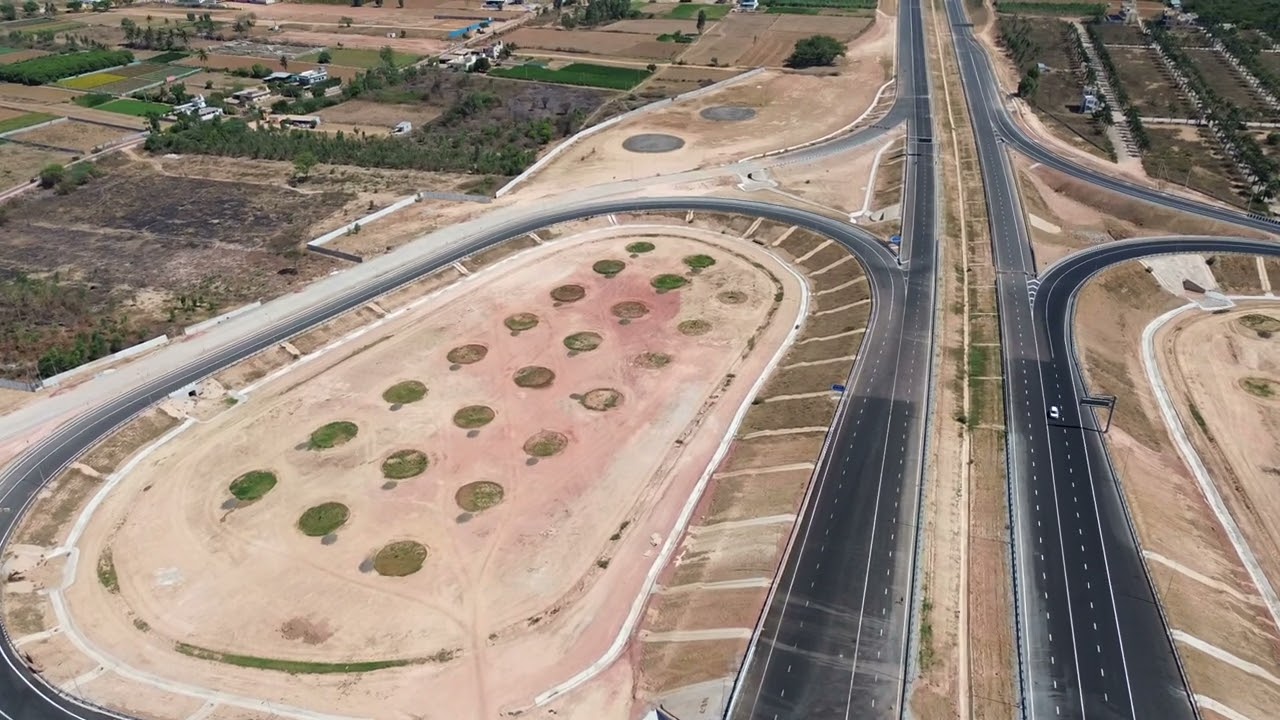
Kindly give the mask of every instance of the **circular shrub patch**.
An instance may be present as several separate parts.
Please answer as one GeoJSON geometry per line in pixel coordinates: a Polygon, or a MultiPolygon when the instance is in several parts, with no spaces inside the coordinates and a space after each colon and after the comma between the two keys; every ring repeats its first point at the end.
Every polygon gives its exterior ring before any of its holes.
{"type": "Polygon", "coordinates": [[[634,254],[639,254],[651,252],[655,249],[655,245],[653,243],[645,241],[639,241],[628,244],[626,247],[626,252],[634,254]]]}
{"type": "Polygon", "coordinates": [[[456,426],[465,429],[472,429],[481,427],[490,423],[495,417],[495,413],[490,407],[479,405],[463,407],[454,414],[453,421],[456,426]]]}
{"type": "Polygon", "coordinates": [[[657,352],[646,352],[636,357],[633,362],[636,366],[649,369],[659,369],[669,364],[672,358],[668,354],[657,352]]]}
{"type": "Polygon", "coordinates": [[[1240,385],[1246,392],[1257,397],[1270,399],[1280,396],[1280,382],[1266,378],[1256,377],[1246,377],[1240,381],[1240,385]]]}
{"type": "Polygon", "coordinates": [[[693,319],[680,322],[677,328],[680,333],[687,336],[696,336],[705,334],[711,330],[712,326],[708,321],[700,319],[693,319]]]}
{"type": "Polygon", "coordinates": [[[296,526],[306,535],[313,537],[319,537],[327,535],[343,525],[349,517],[349,508],[341,503],[333,502],[329,502],[309,508],[301,515],[296,526]]]}
{"type": "Polygon", "coordinates": [[[550,369],[540,366],[526,366],[517,370],[513,377],[515,384],[520,387],[531,388],[541,388],[549,386],[554,381],[555,375],[550,369]]]}
{"type": "Polygon", "coordinates": [[[415,402],[425,397],[427,393],[427,387],[421,382],[413,380],[399,382],[385,390],[382,396],[385,401],[392,404],[405,404],[415,402]]]}
{"type": "Polygon", "coordinates": [[[474,363],[483,359],[487,354],[487,346],[479,344],[468,344],[451,349],[446,356],[448,361],[453,364],[465,365],[474,363]]]}
{"type": "Polygon", "coordinates": [[[658,290],[674,290],[686,285],[688,281],[683,276],[672,274],[661,274],[651,279],[651,285],[658,290]]]}
{"type": "Polygon", "coordinates": [[[538,325],[540,319],[532,313],[518,313],[507,317],[504,321],[505,326],[512,331],[518,332],[528,330],[538,325]]]}
{"type": "Polygon", "coordinates": [[[526,440],[522,448],[528,455],[539,458],[552,456],[562,452],[568,443],[568,439],[563,433],[547,430],[542,430],[526,440]]]}
{"type": "Polygon", "coordinates": [[[709,255],[701,254],[696,255],[687,256],[682,260],[686,265],[692,269],[699,270],[713,266],[717,261],[709,255]]]}
{"type": "Polygon", "coordinates": [[[501,502],[504,496],[504,489],[500,484],[488,481],[480,481],[467,484],[458,489],[455,495],[455,500],[459,507],[468,512],[478,512],[495,506],[501,502]]]}
{"type": "Polygon", "coordinates": [[[420,474],[425,471],[429,463],[427,455],[421,451],[413,449],[402,449],[391,454],[384,460],[381,467],[384,477],[397,480],[409,478],[420,474]]]}
{"type": "Polygon", "coordinates": [[[427,556],[427,549],[422,544],[412,541],[398,541],[387,544],[376,554],[373,560],[374,571],[383,576],[396,577],[407,576],[420,570],[427,556]]]}
{"type": "Polygon", "coordinates": [[[229,490],[236,499],[245,502],[252,502],[261,498],[277,484],[277,479],[274,473],[263,470],[254,470],[240,476],[230,483],[229,490]]]}
{"type": "Polygon", "coordinates": [[[613,277],[622,271],[625,267],[625,262],[618,260],[609,259],[598,261],[593,264],[592,269],[597,273],[609,277],[613,277]]]}
{"type": "Polygon", "coordinates": [[[551,298],[558,302],[574,302],[583,298],[586,294],[585,290],[582,286],[574,284],[568,284],[554,288],[550,293],[551,298]]]}
{"type": "Polygon", "coordinates": [[[611,388],[598,388],[589,391],[581,396],[580,402],[585,408],[595,411],[605,411],[610,410],[620,405],[623,399],[622,393],[611,388]]]}
{"type": "Polygon", "coordinates": [[[313,449],[329,449],[344,444],[354,438],[358,432],[358,425],[348,421],[335,421],[327,424],[317,429],[310,435],[309,446],[313,449]]]}
{"type": "Polygon", "coordinates": [[[624,319],[637,319],[649,313],[649,308],[643,303],[636,301],[623,301],[612,306],[611,311],[616,317],[624,319]]]}
{"type": "Polygon", "coordinates": [[[564,338],[563,343],[569,349],[575,351],[584,352],[591,351],[597,348],[602,344],[603,340],[602,336],[594,332],[578,332],[564,338]]]}
{"type": "Polygon", "coordinates": [[[716,297],[719,302],[728,305],[735,305],[743,303],[747,300],[747,296],[744,292],[736,290],[729,290],[718,293],[716,297]]]}

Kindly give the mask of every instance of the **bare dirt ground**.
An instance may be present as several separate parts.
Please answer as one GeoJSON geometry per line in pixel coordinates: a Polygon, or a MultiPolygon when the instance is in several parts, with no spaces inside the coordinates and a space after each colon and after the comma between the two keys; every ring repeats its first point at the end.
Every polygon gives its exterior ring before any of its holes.
{"type": "Polygon", "coordinates": [[[440,116],[444,110],[437,108],[356,100],[351,100],[320,111],[316,114],[327,123],[340,123],[362,128],[369,134],[385,133],[397,123],[403,121],[413,122],[414,127],[420,127],[440,116]]]}
{"type": "MultiPolygon", "coordinates": [[[[875,162],[876,153],[889,139],[885,138],[856,150],[842,153],[818,162],[799,165],[778,167],[769,171],[769,177],[779,184],[777,190],[800,199],[811,205],[836,211],[845,215],[862,210],[868,194],[868,185],[875,162]]],[[[878,208],[873,198],[872,209],[878,208]]],[[[899,136],[899,132],[889,136],[899,136]]]]}
{"type": "MultiPolygon", "coordinates": [[[[1076,317],[1078,345],[1090,392],[1112,392],[1119,396],[1109,442],[1149,568],[1172,629],[1260,667],[1273,676],[1280,675],[1280,637],[1239,559],[1169,437],[1141,365],[1139,345],[1142,331],[1153,318],[1184,302],[1164,292],[1140,265],[1132,263],[1107,270],[1082,290],[1076,317]]],[[[1182,638],[1176,643],[1186,665],[1193,691],[1217,701],[1248,718],[1268,717],[1280,699],[1280,687],[1200,650],[1182,638]]],[[[1210,320],[1207,325],[1219,329],[1214,338],[1194,349],[1223,373],[1244,374],[1242,367],[1228,368],[1231,346],[1246,348],[1245,337],[1210,320]]],[[[1268,452],[1272,443],[1265,443],[1250,452],[1249,464],[1264,462],[1256,452],[1268,452]]],[[[1235,391],[1228,396],[1243,406],[1253,401],[1235,391]]],[[[1195,402],[1208,406],[1218,401],[1196,394],[1195,402]]],[[[1183,425],[1191,432],[1197,423],[1185,417],[1183,425]]],[[[1224,399],[1218,413],[1237,403],[1224,399]]],[[[1266,492],[1257,501],[1266,502],[1266,492]]]]}
{"type": "MultiPolygon", "coordinates": [[[[771,256],[748,244],[683,238],[678,229],[653,233],[654,251],[630,258],[622,248],[639,234],[626,227],[602,230],[600,240],[558,241],[533,251],[538,259],[507,268],[488,283],[456,286],[433,305],[443,312],[415,312],[267,385],[246,403],[204,421],[144,460],[94,517],[80,546],[83,558],[99,558],[108,547],[120,591],[111,593],[96,575],[97,562],[82,562],[68,597],[79,626],[132,666],[227,691],[335,712],[366,713],[376,703],[380,717],[419,711],[423,687],[449,687],[433,705],[478,718],[513,709],[597,659],[614,637],[656,550],[751,384],[789,329],[798,305],[799,287],[771,256]],[[357,676],[283,675],[198,660],[172,653],[174,640],[226,652],[317,661],[431,657],[429,662],[357,676]],[[384,542],[412,538],[429,548],[424,570],[401,579],[362,572],[361,566],[384,542]],[[303,509],[324,501],[340,501],[352,511],[331,545],[304,536],[293,527],[303,509]],[[248,469],[274,470],[280,483],[259,501],[227,509],[227,483],[248,469]],[[425,472],[387,489],[377,468],[389,451],[418,448],[430,459],[425,472]],[[498,481],[506,490],[500,505],[478,513],[464,513],[453,498],[460,485],[477,480],[498,481]],[[341,418],[358,424],[357,438],[330,451],[302,450],[311,428],[341,418]],[[709,254],[718,261],[677,292],[655,293],[648,280],[659,272],[685,273],[682,256],[709,254]],[[498,417],[473,440],[449,420],[458,408],[472,403],[493,407],[498,417]],[[520,445],[540,429],[562,432],[569,443],[562,453],[531,462],[520,445]],[[388,384],[409,378],[426,382],[427,398],[392,410],[380,396],[388,384]],[[535,363],[557,375],[550,389],[519,389],[510,381],[516,369],[535,363]],[[596,387],[621,390],[621,402],[607,411],[589,411],[570,395],[596,387]],[[466,342],[489,347],[483,360],[451,370],[445,353],[466,342]],[[561,339],[586,329],[604,336],[599,350],[568,355],[561,339]],[[540,324],[513,337],[500,319],[520,311],[538,314],[540,324]],[[621,301],[642,302],[650,312],[622,326],[610,308],[621,301]],[[555,305],[547,292],[564,283],[581,285],[587,299],[555,305]],[[628,266],[613,280],[591,271],[594,260],[621,258],[628,266]],[[671,356],[661,369],[636,358],[655,351],[671,356]]],[[[592,684],[557,711],[568,717],[620,717],[626,710],[625,662],[606,675],[612,685],[592,684]]],[[[25,646],[39,660],[49,642],[25,646]]],[[[96,679],[80,689],[94,698],[96,679]]]]}
{"type": "MultiPolygon", "coordinates": [[[[748,67],[767,66],[780,68],[794,49],[795,42],[817,33],[828,35],[846,43],[851,43],[870,28],[889,20],[888,16],[866,17],[814,16],[782,14],[748,13],[732,13],[705,31],[701,37],[681,55],[681,60],[691,64],[748,67]]],[[[878,27],[870,32],[880,32],[878,27]]]]}
{"type": "Polygon", "coordinates": [[[1170,235],[1198,234],[1268,238],[1266,234],[1161,208],[1082,183],[1038,164],[1034,165],[1015,155],[1014,166],[1020,177],[1022,195],[1028,213],[1046,221],[1047,225],[1032,220],[1028,223],[1037,267],[1042,270],[1071,252],[1116,239],[1170,235]]]}
{"type": "Polygon", "coordinates": [[[892,57],[895,21],[885,17],[852,46],[836,75],[822,75],[770,70],[706,96],[636,117],[584,140],[567,151],[516,192],[526,198],[560,191],[568,183],[586,185],[675,173],[734,161],[752,155],[813,140],[848,125],[870,105],[877,91],[890,74],[882,60],[892,57]],[[640,133],[674,134],[685,141],[684,147],[671,153],[632,153],[621,146],[626,139],[640,133]],[[755,109],[756,117],[735,123],[702,119],[703,108],[737,104],[755,109]],[[811,110],[816,104],[829,109],[817,118],[811,110]]]}
{"type": "Polygon", "coordinates": [[[87,153],[101,145],[117,140],[125,136],[127,132],[117,128],[72,120],[68,120],[14,135],[9,137],[17,140],[63,148],[81,153],[87,153]]]}

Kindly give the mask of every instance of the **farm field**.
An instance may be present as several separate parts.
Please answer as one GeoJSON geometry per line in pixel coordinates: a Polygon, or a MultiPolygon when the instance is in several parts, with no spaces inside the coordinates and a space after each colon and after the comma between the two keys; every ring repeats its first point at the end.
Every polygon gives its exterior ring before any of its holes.
{"type": "MultiPolygon", "coordinates": [[[[42,168],[51,163],[66,164],[74,154],[31,147],[9,142],[0,144],[0,188],[6,189],[28,182],[37,175],[42,168]]],[[[0,261],[0,269],[5,268],[4,264],[0,261]]]]}
{"type": "MultiPolygon", "coordinates": [[[[1094,27],[1103,44],[1108,46],[1121,45],[1134,45],[1149,46],[1150,42],[1140,28],[1132,25],[1104,23],[1095,23],[1094,27]]],[[[1111,50],[1114,57],[1115,50],[1111,50]]]]}
{"type": "Polygon", "coordinates": [[[82,154],[88,153],[100,146],[123,137],[127,132],[117,128],[69,119],[69,120],[26,131],[16,135],[15,139],[66,149],[82,154]]]}
{"type": "Polygon", "coordinates": [[[152,113],[163,115],[171,111],[171,106],[161,103],[138,100],[131,98],[120,98],[95,106],[98,110],[139,117],[144,117],[152,113]]]}
{"type": "Polygon", "coordinates": [[[559,84],[620,90],[629,90],[637,85],[650,75],[649,70],[582,63],[571,63],[555,69],[539,64],[527,64],[501,67],[492,69],[489,74],[496,77],[524,80],[532,80],[559,84]]]}
{"type": "Polygon", "coordinates": [[[85,27],[85,23],[69,20],[63,20],[38,18],[27,20],[22,20],[4,23],[0,23],[0,35],[6,36],[15,32],[21,35],[32,35],[40,33],[62,33],[81,29],[85,27]]]}
{"type": "Polygon", "coordinates": [[[45,113],[35,112],[26,113],[5,108],[0,108],[0,134],[8,133],[56,119],[57,116],[45,113]]]}
{"type": "Polygon", "coordinates": [[[734,13],[710,27],[680,58],[690,64],[746,67],[767,66],[780,67],[794,49],[795,41],[820,33],[848,43],[868,29],[875,21],[873,17],[839,16],[777,15],[767,14],[734,13]]]}
{"type": "Polygon", "coordinates": [[[1210,88],[1223,98],[1228,100],[1242,111],[1247,119],[1266,120],[1274,120],[1275,112],[1263,102],[1254,90],[1247,85],[1243,78],[1220,54],[1212,50],[1189,49],[1185,51],[1192,60],[1210,88]]]}
{"type": "Polygon", "coordinates": [[[998,16],[999,27],[1013,34],[1016,28],[1025,33],[1026,41],[1036,50],[1025,52],[1017,64],[1019,76],[1024,74],[1037,63],[1044,63],[1054,71],[1041,74],[1037,92],[1026,101],[1039,115],[1048,129],[1064,141],[1099,157],[1110,160],[1114,149],[1104,126],[1078,111],[1085,86],[1085,78],[1073,56],[1076,31],[1070,23],[1055,18],[1041,17],[1018,17],[998,16]]]}
{"type": "Polygon", "coordinates": [[[1194,116],[1193,105],[1180,90],[1153,49],[1107,48],[1117,69],[1118,82],[1122,83],[1140,116],[1185,118],[1194,116]]]}
{"type": "Polygon", "coordinates": [[[18,62],[48,55],[48,51],[33,49],[24,49],[0,48],[0,65],[18,62]]]}
{"type": "Polygon", "coordinates": [[[1152,145],[1143,157],[1143,165],[1148,175],[1161,181],[1182,185],[1234,205],[1242,205],[1243,201],[1235,188],[1242,182],[1231,163],[1220,155],[1217,142],[1205,132],[1189,125],[1172,128],[1147,125],[1147,131],[1152,145]]]}
{"type": "MultiPolygon", "coordinates": [[[[401,121],[410,121],[415,128],[420,128],[440,116],[444,111],[440,108],[418,105],[374,102],[356,99],[347,101],[320,111],[316,113],[327,125],[331,123],[355,127],[370,133],[387,131],[401,121]]],[[[325,130],[325,124],[320,127],[325,130]]]]}
{"type": "MultiPolygon", "coordinates": [[[[658,41],[659,32],[647,33],[621,32],[614,30],[571,30],[523,27],[505,36],[518,47],[521,54],[533,50],[541,50],[564,53],[636,59],[643,65],[644,61],[667,62],[676,59],[689,45],[658,41]]],[[[649,21],[629,21],[634,22],[653,22],[649,21]]]]}
{"type": "Polygon", "coordinates": [[[677,95],[728,79],[739,73],[737,69],[715,69],[703,67],[671,65],[661,68],[648,82],[645,87],[647,91],[659,92],[667,96],[677,95]]]}
{"type": "Polygon", "coordinates": [[[708,21],[720,20],[730,13],[731,6],[727,4],[680,3],[664,14],[665,17],[680,20],[695,20],[700,12],[705,13],[708,21]]]}
{"type": "MultiPolygon", "coordinates": [[[[370,68],[379,66],[381,62],[380,53],[376,50],[349,48],[334,48],[328,50],[331,57],[331,64],[340,66],[360,68],[370,68]]],[[[422,56],[400,52],[394,52],[393,57],[394,66],[404,67],[412,64],[420,60],[422,56]]],[[[315,61],[315,55],[304,55],[303,59],[310,61],[315,61]]]]}
{"type": "MultiPolygon", "coordinates": [[[[141,462],[93,516],[78,548],[89,558],[66,598],[78,624],[125,664],[201,687],[215,674],[220,690],[351,715],[411,713],[428,691],[438,712],[462,717],[480,699],[482,717],[500,716],[593,663],[612,642],[689,496],[751,389],[745,378],[757,377],[797,321],[802,284],[761,248],[714,236],[696,240],[684,229],[639,233],[625,226],[559,237],[501,275],[482,272],[371,333],[267,383],[230,409],[220,382],[205,383],[187,410],[204,419],[141,462]],[[314,672],[352,661],[374,672],[333,676],[314,672]],[[255,669],[292,667],[304,677],[255,669]],[[690,259],[714,264],[694,273],[690,259]],[[105,562],[113,582],[98,580],[105,562]],[[652,249],[627,252],[639,240],[652,249]],[[161,475],[182,481],[152,484],[161,475]]],[[[316,348],[370,320],[370,313],[293,340],[299,348],[316,348]]],[[[36,643],[25,649],[46,663],[52,646],[36,643]]],[[[79,691],[100,698],[88,682],[79,691]]],[[[626,717],[615,710],[594,717],[626,717]]]]}
{"type": "Polygon", "coordinates": [[[155,63],[144,62],[58,81],[57,85],[69,89],[118,95],[125,94],[165,81],[169,77],[181,78],[194,74],[198,70],[155,63]]]}

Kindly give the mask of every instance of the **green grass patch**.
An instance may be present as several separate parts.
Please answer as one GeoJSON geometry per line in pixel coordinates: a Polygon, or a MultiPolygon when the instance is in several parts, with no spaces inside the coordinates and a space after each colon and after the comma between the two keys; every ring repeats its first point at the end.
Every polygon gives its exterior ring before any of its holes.
{"type": "Polygon", "coordinates": [[[620,273],[625,267],[625,262],[619,260],[607,259],[595,262],[592,267],[593,271],[607,277],[612,277],[620,273]]]}
{"type": "Polygon", "coordinates": [[[72,101],[81,107],[92,108],[98,107],[115,99],[115,96],[107,93],[89,93],[75,96],[72,101]]]}
{"type": "Polygon", "coordinates": [[[243,667],[278,671],[293,674],[324,674],[369,672],[388,668],[399,667],[424,662],[416,659],[404,659],[339,663],[308,662],[257,657],[219,652],[184,643],[176,642],[175,650],[187,656],[243,667]]]}
{"type": "Polygon", "coordinates": [[[468,512],[479,512],[497,505],[501,502],[504,496],[504,488],[497,483],[486,481],[467,483],[455,493],[455,500],[459,507],[468,512]]]}
{"type": "Polygon", "coordinates": [[[327,449],[344,444],[358,435],[358,425],[348,421],[336,421],[327,424],[317,429],[310,435],[309,446],[313,449],[327,449]]]}
{"type": "Polygon", "coordinates": [[[504,325],[510,330],[517,332],[525,331],[537,326],[539,322],[539,318],[535,314],[529,313],[517,313],[505,318],[504,325]]]}
{"type": "Polygon", "coordinates": [[[644,69],[627,68],[586,63],[573,63],[555,71],[532,63],[511,67],[492,68],[488,74],[497,77],[620,90],[630,90],[648,77],[650,72],[644,69]]]}
{"type": "Polygon", "coordinates": [[[492,422],[496,415],[491,408],[481,405],[463,407],[454,414],[453,421],[456,426],[465,429],[473,429],[482,427],[492,422]]]}
{"type": "Polygon", "coordinates": [[[672,274],[661,274],[651,279],[651,285],[656,289],[663,291],[678,289],[689,283],[683,276],[672,274]]]}
{"type": "Polygon", "coordinates": [[[31,112],[16,117],[0,120],[0,134],[11,132],[52,120],[58,117],[47,113],[31,112]]]}
{"type": "Polygon", "coordinates": [[[713,257],[703,254],[687,256],[682,260],[690,269],[698,270],[708,268],[714,265],[716,261],[713,257]]]}
{"type": "Polygon", "coordinates": [[[971,379],[976,378],[981,378],[987,376],[990,363],[990,348],[983,346],[970,346],[969,355],[969,375],[971,379]]]}
{"type": "Polygon", "coordinates": [[[427,456],[424,452],[413,449],[403,449],[392,453],[382,462],[381,471],[385,478],[398,480],[410,478],[420,474],[428,467],[429,461],[427,456]]]}
{"type": "Polygon", "coordinates": [[[627,252],[633,254],[641,254],[653,251],[656,247],[653,243],[645,241],[638,241],[629,244],[625,247],[627,252]]]}
{"type": "Polygon", "coordinates": [[[406,404],[416,402],[424,398],[427,393],[427,387],[422,382],[414,380],[406,380],[398,383],[386,389],[381,397],[390,404],[406,404]]]}
{"type": "Polygon", "coordinates": [[[712,21],[719,20],[726,16],[733,7],[728,4],[719,5],[691,3],[679,3],[665,16],[672,19],[695,20],[700,11],[705,11],[707,20],[712,21]]]}
{"type": "Polygon", "coordinates": [[[597,348],[601,345],[603,340],[602,336],[594,332],[578,332],[564,338],[563,343],[568,349],[578,352],[586,352],[591,351],[597,348]]]}
{"type": "Polygon", "coordinates": [[[343,504],[335,502],[329,502],[309,508],[301,515],[296,525],[306,536],[317,537],[325,536],[341,527],[348,520],[350,512],[348,507],[343,504]]]}
{"type": "MultiPolygon", "coordinates": [[[[328,50],[333,65],[368,69],[382,66],[380,51],[371,49],[343,48],[336,48],[328,50]]],[[[393,52],[392,62],[395,67],[406,67],[420,60],[422,56],[399,52],[393,52]]],[[[315,58],[306,58],[313,63],[315,58]]]]}
{"type": "Polygon", "coordinates": [[[148,59],[148,63],[164,64],[178,61],[190,56],[190,53],[178,51],[168,51],[148,59]]]}
{"type": "Polygon", "coordinates": [[[118,578],[110,549],[106,549],[102,553],[99,558],[97,565],[97,575],[101,585],[107,590],[112,593],[119,593],[118,578]]]}
{"type": "Polygon", "coordinates": [[[553,371],[548,368],[539,366],[526,366],[517,370],[513,378],[514,383],[519,387],[532,388],[540,388],[550,386],[554,380],[555,376],[553,371]]]}
{"type": "Polygon", "coordinates": [[[1264,378],[1252,377],[1241,379],[1241,385],[1244,390],[1252,395],[1263,398],[1271,398],[1276,397],[1278,388],[1280,384],[1275,381],[1264,378]]]}
{"type": "Polygon", "coordinates": [[[254,470],[240,476],[230,483],[229,490],[236,499],[245,502],[252,502],[261,498],[277,484],[277,478],[275,474],[269,471],[261,470],[254,470]]]}
{"type": "Polygon", "coordinates": [[[657,40],[661,42],[671,42],[681,44],[692,44],[699,37],[695,34],[688,34],[678,31],[674,33],[665,33],[657,36],[657,40]]]}
{"type": "Polygon", "coordinates": [[[766,13],[771,14],[785,14],[808,15],[818,15],[820,12],[820,8],[775,6],[767,8],[766,13]]]}
{"type": "Polygon", "coordinates": [[[172,108],[167,104],[137,100],[130,98],[124,98],[111,101],[98,106],[100,110],[139,117],[144,117],[150,114],[164,115],[170,112],[172,108]]]}
{"type": "Polygon", "coordinates": [[[400,577],[410,575],[420,570],[428,554],[426,547],[414,541],[397,541],[384,546],[375,556],[373,560],[374,570],[381,575],[391,577],[400,577]]]}

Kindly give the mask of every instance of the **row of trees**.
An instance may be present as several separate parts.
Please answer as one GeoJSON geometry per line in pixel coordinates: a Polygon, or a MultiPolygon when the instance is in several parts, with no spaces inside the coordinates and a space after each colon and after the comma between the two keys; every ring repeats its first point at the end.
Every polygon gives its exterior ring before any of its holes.
{"type": "Polygon", "coordinates": [[[792,54],[784,61],[787,67],[799,69],[803,68],[835,65],[836,59],[845,55],[847,49],[846,45],[832,37],[824,35],[816,35],[796,41],[792,54]]]}
{"type": "MultiPolygon", "coordinates": [[[[1129,97],[1121,82],[1112,82],[1112,89],[1116,96],[1135,142],[1141,150],[1148,150],[1151,144],[1149,135],[1142,121],[1139,113],[1129,97]]],[[[1105,71],[1109,77],[1114,79],[1118,77],[1115,64],[1097,30],[1097,21],[1086,24],[1086,31],[1098,57],[1105,71]]]]}
{"type": "Polygon", "coordinates": [[[1202,104],[1201,111],[1216,129],[1228,150],[1253,178],[1251,193],[1267,199],[1280,195],[1280,167],[1266,155],[1245,126],[1246,114],[1239,106],[1221,95],[1204,79],[1195,63],[1181,48],[1177,42],[1164,28],[1157,25],[1149,25],[1149,32],[1156,43],[1187,80],[1193,94],[1202,104]]]}
{"type": "Polygon", "coordinates": [[[184,49],[189,46],[190,34],[188,30],[182,27],[173,26],[156,28],[150,25],[143,28],[128,17],[121,20],[121,26],[125,36],[124,46],[135,49],[158,50],[175,50],[184,49]]]}
{"type": "Polygon", "coordinates": [[[1280,35],[1280,4],[1273,0],[1186,0],[1183,5],[1187,11],[1198,13],[1205,24],[1218,25],[1226,25],[1230,24],[1245,28],[1255,28],[1271,34],[1280,35]]]}
{"type": "MultiPolygon", "coordinates": [[[[569,29],[579,26],[591,27],[625,19],[634,19],[643,16],[640,11],[632,9],[630,0],[594,0],[583,6],[575,6],[572,10],[561,15],[560,20],[562,26],[569,29]]],[[[560,0],[554,0],[554,8],[558,11],[562,10],[563,4],[560,0]]]]}
{"type": "Polygon", "coordinates": [[[1224,28],[1220,26],[1208,26],[1207,31],[1223,43],[1223,45],[1273,96],[1280,97],[1280,73],[1273,71],[1269,65],[1263,64],[1258,43],[1246,41],[1241,35],[1236,28],[1224,28]]]}
{"type": "MultiPolygon", "coordinates": [[[[24,0],[21,6],[23,18],[33,18],[41,14],[52,15],[57,13],[56,6],[51,2],[46,2],[42,4],[36,0],[24,0]]],[[[11,0],[0,1],[0,20],[11,21],[18,19],[18,8],[11,0]]]]}

